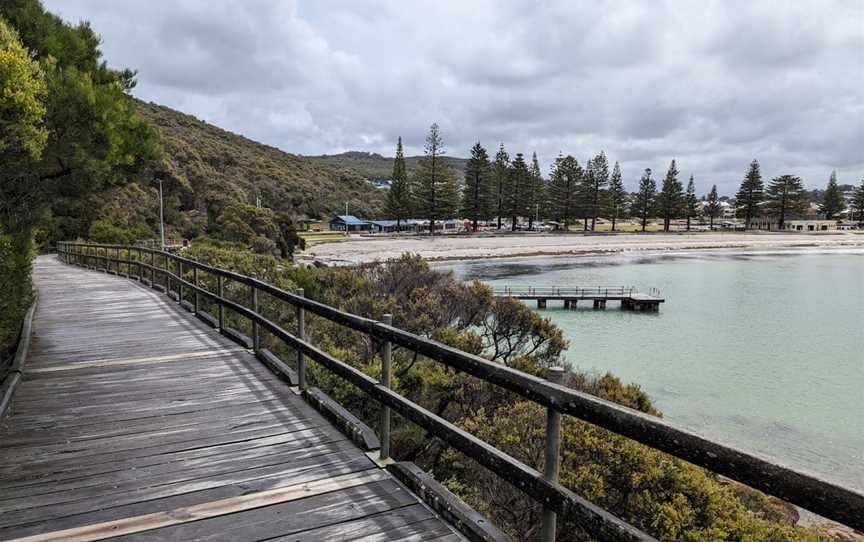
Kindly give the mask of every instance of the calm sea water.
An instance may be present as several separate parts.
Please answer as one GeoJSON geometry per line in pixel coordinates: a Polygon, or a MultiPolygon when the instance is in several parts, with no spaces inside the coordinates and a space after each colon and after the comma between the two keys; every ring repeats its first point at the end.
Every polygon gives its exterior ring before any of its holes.
{"type": "Polygon", "coordinates": [[[623,312],[612,301],[606,311],[595,311],[587,307],[568,312],[552,302],[542,313],[563,329],[571,344],[566,359],[577,369],[601,374],[610,371],[647,391],[666,418],[713,438],[776,458],[793,467],[809,470],[848,486],[864,489],[864,250],[826,252],[720,252],[586,258],[556,257],[448,263],[437,267],[452,270],[462,279],[479,279],[494,285],[580,286],[635,286],[641,289],[659,288],[666,301],[658,314],[623,312]]]}

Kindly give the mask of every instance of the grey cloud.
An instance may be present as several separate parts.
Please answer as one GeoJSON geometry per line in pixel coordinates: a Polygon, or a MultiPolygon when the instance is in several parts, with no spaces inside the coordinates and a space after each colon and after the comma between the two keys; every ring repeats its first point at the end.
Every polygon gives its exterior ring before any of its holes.
{"type": "Polygon", "coordinates": [[[766,178],[789,172],[801,175],[810,186],[822,186],[833,168],[843,182],[855,182],[864,175],[864,4],[855,1],[649,2],[495,1],[355,1],[209,0],[46,0],[47,6],[71,20],[88,19],[104,39],[104,52],[111,65],[139,68],[138,96],[174,107],[244,135],[299,154],[364,150],[392,154],[396,136],[403,136],[409,153],[420,152],[427,127],[434,121],[441,125],[449,155],[464,155],[477,138],[493,151],[502,140],[513,154],[537,151],[545,172],[559,151],[576,155],[582,163],[599,149],[621,162],[627,184],[633,187],[645,166],[662,175],[673,156],[685,176],[694,173],[700,193],[716,182],[722,193],[733,194],[752,157],[760,159],[766,178]]]}

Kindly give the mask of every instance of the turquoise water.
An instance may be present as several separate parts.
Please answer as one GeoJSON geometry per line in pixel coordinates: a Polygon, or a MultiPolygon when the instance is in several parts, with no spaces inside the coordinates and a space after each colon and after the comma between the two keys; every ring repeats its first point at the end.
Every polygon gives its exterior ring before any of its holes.
{"type": "Polygon", "coordinates": [[[611,372],[646,389],[666,418],[720,441],[776,458],[788,465],[864,490],[864,251],[812,252],[727,252],[589,258],[555,257],[449,263],[438,268],[451,269],[462,279],[479,279],[492,285],[581,286],[635,286],[641,289],[659,288],[666,301],[658,314],[622,312],[613,301],[605,311],[595,311],[587,307],[565,312],[557,301],[541,312],[563,329],[571,344],[566,358],[576,369],[597,373],[611,372]]]}

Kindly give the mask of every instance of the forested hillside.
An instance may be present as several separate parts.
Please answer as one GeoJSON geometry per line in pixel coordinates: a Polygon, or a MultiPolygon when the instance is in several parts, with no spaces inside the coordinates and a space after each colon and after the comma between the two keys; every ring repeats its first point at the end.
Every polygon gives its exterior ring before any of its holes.
{"type": "Polygon", "coordinates": [[[367,216],[377,216],[382,210],[384,194],[354,173],[327,167],[213,126],[194,117],[157,104],[136,101],[137,113],[158,133],[163,152],[161,164],[155,171],[152,180],[124,185],[100,196],[95,213],[99,218],[88,231],[91,238],[114,242],[126,242],[154,235],[158,210],[157,179],[163,179],[166,222],[169,236],[192,238],[203,236],[243,243],[260,252],[269,252],[286,240],[297,219],[305,218],[323,218],[340,211],[348,201],[353,212],[367,216]]]}
{"type": "Polygon", "coordinates": [[[213,212],[212,206],[218,207],[231,200],[254,204],[258,196],[264,205],[278,211],[291,211],[298,215],[319,218],[342,209],[346,201],[360,214],[373,215],[379,212],[383,203],[383,195],[355,174],[338,171],[221,129],[190,116],[163,106],[138,102],[138,113],[159,131],[166,156],[166,176],[174,181],[181,193],[181,208],[213,212]]]}
{"type": "MultiPolygon", "coordinates": [[[[349,151],[340,154],[330,155],[306,156],[306,158],[317,163],[353,172],[365,178],[372,179],[391,179],[393,170],[394,158],[386,157],[376,153],[349,151]]],[[[443,158],[448,165],[460,177],[464,176],[465,167],[468,159],[447,156],[443,158]]],[[[424,156],[407,156],[405,160],[406,169],[409,175],[413,175],[418,163],[424,156]]]]}

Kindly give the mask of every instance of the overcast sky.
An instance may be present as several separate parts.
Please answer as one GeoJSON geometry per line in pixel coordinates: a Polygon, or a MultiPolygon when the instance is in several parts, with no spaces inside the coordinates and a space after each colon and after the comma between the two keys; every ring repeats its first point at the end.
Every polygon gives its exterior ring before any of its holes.
{"type": "Polygon", "coordinates": [[[401,135],[410,154],[420,153],[429,124],[439,123],[449,155],[464,156],[478,139],[493,153],[501,141],[512,154],[538,152],[545,173],[559,151],[575,155],[581,163],[601,149],[621,164],[630,189],[647,166],[660,178],[674,157],[684,178],[694,173],[700,195],[716,182],[722,194],[733,194],[753,157],[761,162],[765,179],[784,173],[801,175],[808,187],[822,187],[835,168],[841,182],[856,183],[864,176],[864,1],[620,1],[610,2],[475,0],[434,1],[142,0],[44,0],[47,7],[73,23],[86,18],[103,37],[105,56],[111,66],[139,69],[136,96],[184,111],[224,128],[294,153],[313,154],[361,150],[393,155],[396,137],[401,135]]]}

